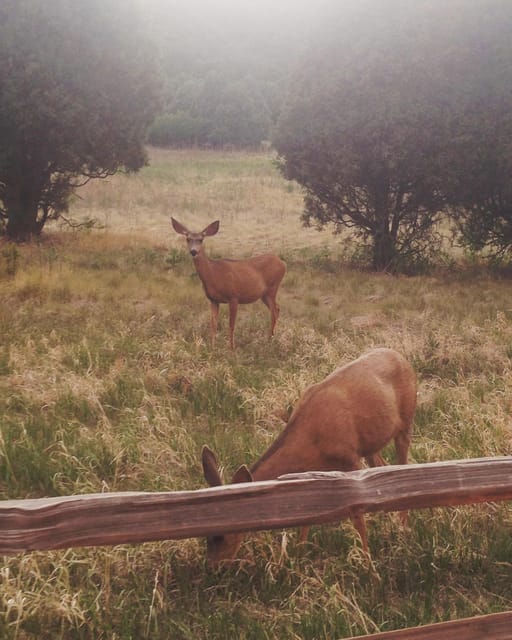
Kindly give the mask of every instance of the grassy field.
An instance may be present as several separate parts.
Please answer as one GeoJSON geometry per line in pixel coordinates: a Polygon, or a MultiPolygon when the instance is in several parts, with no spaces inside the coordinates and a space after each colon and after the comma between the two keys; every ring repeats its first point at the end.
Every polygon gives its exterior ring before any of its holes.
{"type": "MultiPolygon", "coordinates": [[[[351,270],[341,259],[348,252],[337,237],[300,226],[301,192],[280,178],[267,154],[152,151],[152,165],[139,174],[86,185],[69,215],[98,218],[103,230],[71,233],[51,227],[38,245],[0,246],[0,498],[23,498],[103,491],[195,489],[204,486],[199,457],[204,443],[215,449],[228,477],[241,462],[254,462],[283,427],[278,415],[295,403],[304,389],[372,346],[393,346],[409,358],[418,373],[420,395],[410,460],[418,462],[512,454],[512,286],[506,276],[471,264],[419,277],[394,277],[351,270]],[[169,227],[170,214],[194,229],[219,218],[222,230],[206,245],[211,255],[241,256],[272,249],[287,261],[288,269],[280,293],[281,316],[274,341],[267,341],[268,311],[261,303],[240,309],[236,333],[237,351],[227,350],[226,308],[221,311],[221,328],[215,349],[209,345],[209,307],[182,240],[169,227]]],[[[205,566],[205,543],[197,540],[4,556],[0,570],[0,639],[51,639],[329,639],[512,609],[512,512],[507,504],[415,511],[406,530],[394,514],[367,517],[372,561],[367,561],[351,523],[312,528],[308,545],[296,547],[296,531],[259,533],[248,537],[234,566],[218,572],[205,566]]]]}

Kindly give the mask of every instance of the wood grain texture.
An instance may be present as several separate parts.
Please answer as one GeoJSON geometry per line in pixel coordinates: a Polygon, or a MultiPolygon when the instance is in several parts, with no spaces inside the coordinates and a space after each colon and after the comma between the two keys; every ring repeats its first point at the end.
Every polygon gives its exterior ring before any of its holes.
{"type": "Polygon", "coordinates": [[[419,627],[355,637],[346,640],[468,640],[512,640],[512,611],[505,612],[481,616],[419,627]]]}
{"type": "Polygon", "coordinates": [[[28,500],[9,500],[0,502],[0,553],[6,554],[26,551],[129,543],[208,536],[231,531],[249,531],[336,522],[358,512],[391,511],[507,500],[512,500],[512,457],[502,457],[443,462],[418,465],[376,467],[348,473],[335,472],[302,474],[295,476],[285,476],[273,481],[246,483],[192,491],[153,493],[136,492],[96,494],[28,500]]]}

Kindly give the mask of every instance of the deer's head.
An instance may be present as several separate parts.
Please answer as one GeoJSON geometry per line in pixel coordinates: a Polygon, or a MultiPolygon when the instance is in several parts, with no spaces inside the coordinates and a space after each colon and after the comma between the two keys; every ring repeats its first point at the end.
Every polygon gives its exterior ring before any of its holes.
{"type": "Polygon", "coordinates": [[[178,221],[171,217],[171,222],[174,229],[178,234],[185,236],[190,253],[194,258],[198,256],[201,251],[204,238],[208,236],[213,236],[219,231],[220,221],[215,221],[211,223],[202,231],[198,233],[190,231],[178,221]]]}
{"type": "MultiPolygon", "coordinates": [[[[243,534],[239,533],[226,533],[207,538],[207,556],[208,562],[215,566],[223,562],[230,561],[234,559],[243,539],[243,534]]],[[[209,486],[213,487],[222,485],[223,483],[215,454],[205,445],[202,452],[202,464],[205,478],[209,486]]],[[[253,479],[249,469],[243,464],[236,472],[232,479],[232,483],[251,482],[253,479]]]]}

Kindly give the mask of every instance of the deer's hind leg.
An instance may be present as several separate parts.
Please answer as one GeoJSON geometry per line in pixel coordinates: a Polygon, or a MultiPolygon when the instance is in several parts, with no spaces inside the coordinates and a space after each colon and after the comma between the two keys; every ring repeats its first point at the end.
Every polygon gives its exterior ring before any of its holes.
{"type": "Polygon", "coordinates": [[[280,308],[276,300],[277,290],[269,290],[262,298],[263,303],[269,308],[271,315],[270,337],[274,336],[275,328],[276,324],[279,317],[280,312],[280,308]]]}

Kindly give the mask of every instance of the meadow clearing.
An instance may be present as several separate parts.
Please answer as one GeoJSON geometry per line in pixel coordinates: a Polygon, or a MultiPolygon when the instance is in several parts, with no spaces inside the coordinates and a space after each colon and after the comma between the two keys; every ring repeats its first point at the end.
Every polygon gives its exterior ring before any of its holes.
{"type": "MultiPolygon", "coordinates": [[[[284,426],[279,416],[294,404],[306,387],[371,347],[394,347],[409,359],[418,375],[419,393],[410,461],[420,462],[512,454],[512,287],[508,274],[460,258],[449,268],[443,266],[427,275],[409,277],[363,272],[346,265],[350,247],[328,231],[302,228],[300,188],[281,179],[268,153],[151,150],[151,165],[138,174],[89,183],[74,200],[70,217],[96,219],[103,227],[89,232],[50,227],[38,244],[0,247],[0,498],[23,498],[107,491],[193,489],[205,486],[199,461],[203,443],[215,450],[228,478],[242,462],[253,463],[284,426]],[[216,347],[209,343],[209,306],[183,241],[170,227],[170,215],[197,231],[216,218],[221,222],[220,234],[206,241],[210,256],[241,257],[272,250],[289,266],[278,297],[282,311],[274,340],[268,342],[268,310],[260,303],[239,309],[235,352],[228,350],[227,309],[223,308],[216,347]]],[[[312,528],[307,545],[296,546],[296,531],[260,533],[247,537],[233,566],[216,572],[205,565],[205,542],[195,539],[157,543],[22,554],[2,558],[0,570],[0,637],[7,640],[52,639],[332,639],[512,609],[512,512],[508,504],[414,511],[405,530],[393,514],[367,517],[372,562],[366,558],[351,522],[312,528]]]]}

